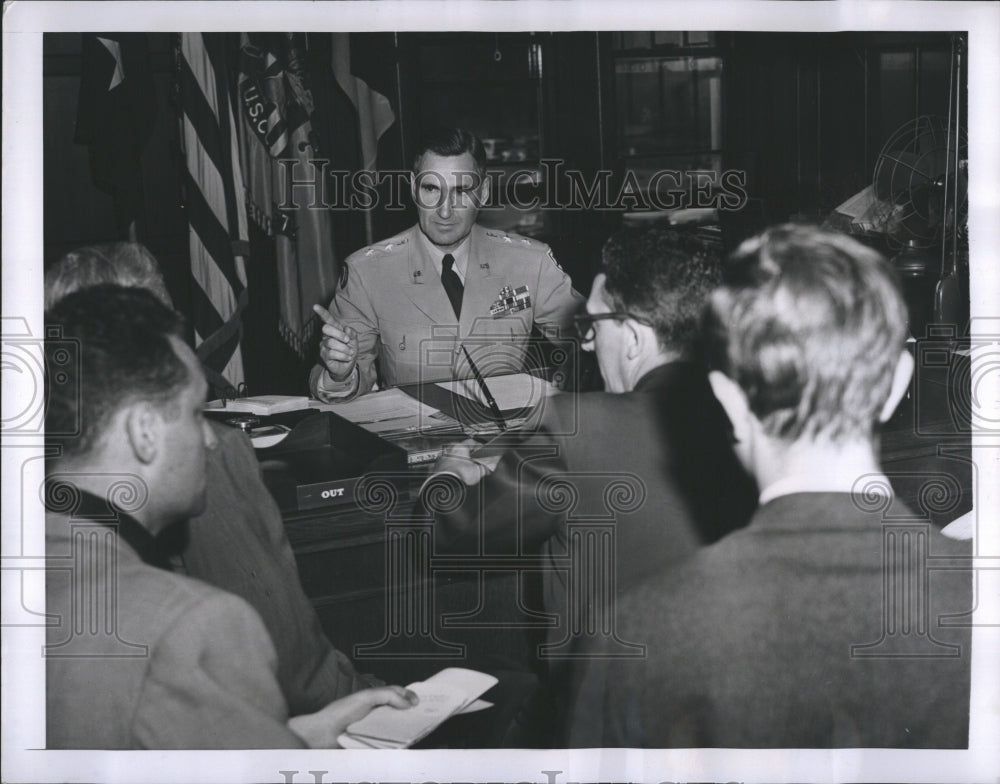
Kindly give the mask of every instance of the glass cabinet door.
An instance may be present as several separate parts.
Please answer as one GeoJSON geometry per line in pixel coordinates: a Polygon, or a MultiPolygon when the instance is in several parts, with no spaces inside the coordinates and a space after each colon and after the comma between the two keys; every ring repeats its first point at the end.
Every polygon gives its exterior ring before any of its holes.
{"type": "MultiPolygon", "coordinates": [[[[722,83],[724,62],[716,43],[716,34],[704,32],[662,31],[616,33],[613,37],[615,106],[617,126],[615,153],[620,172],[631,172],[641,189],[677,189],[690,193],[692,172],[711,172],[717,177],[722,173],[723,111],[722,83]],[[678,176],[654,178],[657,172],[678,171],[678,176]]],[[[657,202],[663,204],[665,194],[661,193],[657,202]]]]}

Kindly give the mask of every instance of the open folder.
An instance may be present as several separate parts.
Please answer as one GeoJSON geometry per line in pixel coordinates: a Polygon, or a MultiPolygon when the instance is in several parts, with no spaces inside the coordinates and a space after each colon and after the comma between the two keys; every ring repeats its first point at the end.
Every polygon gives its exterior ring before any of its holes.
{"type": "Polygon", "coordinates": [[[498,682],[496,678],[481,672],[463,668],[446,668],[427,680],[411,684],[407,688],[419,695],[419,703],[411,708],[399,709],[385,705],[376,708],[362,719],[350,725],[337,740],[342,748],[362,749],[398,749],[407,748],[423,738],[451,716],[492,706],[478,697],[498,682]]]}

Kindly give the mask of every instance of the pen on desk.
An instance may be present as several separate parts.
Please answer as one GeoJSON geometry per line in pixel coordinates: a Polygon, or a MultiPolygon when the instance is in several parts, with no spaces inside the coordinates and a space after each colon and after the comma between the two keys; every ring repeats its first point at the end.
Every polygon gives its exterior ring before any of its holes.
{"type": "Polygon", "coordinates": [[[376,424],[384,422],[395,421],[411,418],[414,415],[408,414],[407,414],[397,416],[354,421],[354,424],[361,425],[372,424],[376,424]]]}
{"type": "Polygon", "coordinates": [[[491,410],[497,421],[498,427],[504,432],[507,428],[499,408],[482,375],[465,346],[462,344],[462,349],[469,363],[475,378],[491,410]]]}

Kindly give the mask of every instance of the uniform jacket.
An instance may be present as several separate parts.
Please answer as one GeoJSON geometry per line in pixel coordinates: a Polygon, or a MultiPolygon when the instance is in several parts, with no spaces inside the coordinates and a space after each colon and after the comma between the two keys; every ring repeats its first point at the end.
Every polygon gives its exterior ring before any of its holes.
{"type": "Polygon", "coordinates": [[[559,626],[551,630],[550,641],[565,639],[568,572],[565,565],[568,525],[575,520],[585,524],[610,522],[614,527],[614,583],[620,591],[651,573],[665,571],[723,533],[746,523],[756,504],[755,486],[728,448],[726,416],[712,395],[705,372],[693,363],[672,361],[647,373],[630,393],[619,394],[596,392],[547,398],[541,426],[504,454],[493,473],[470,489],[459,507],[435,515],[435,546],[451,552],[476,552],[481,540],[486,553],[510,554],[540,552],[546,561],[542,577],[544,609],[560,617],[559,626]]]}
{"type": "Polygon", "coordinates": [[[573,698],[568,707],[569,746],[792,748],[845,747],[965,748],[968,742],[971,580],[969,542],[951,542],[901,504],[845,493],[799,493],[776,498],[760,508],[748,526],[705,548],[678,569],[652,578],[619,600],[618,634],[646,646],[646,657],[627,661],[601,658],[601,645],[584,646],[586,658],[574,661],[573,698]]]}
{"type": "Polygon", "coordinates": [[[46,517],[46,544],[49,563],[46,586],[47,610],[54,622],[47,629],[46,670],[47,747],[104,749],[285,748],[302,747],[302,741],[288,729],[286,704],[275,676],[276,654],[258,614],[243,600],[201,582],[146,563],[124,537],[105,526],[51,511],[46,517]]]}
{"type": "MultiPolygon", "coordinates": [[[[433,260],[418,237],[419,225],[396,237],[358,251],[347,259],[347,280],[330,305],[331,314],[357,331],[359,340],[359,395],[369,391],[378,377],[383,387],[470,376],[458,359],[461,340],[485,375],[520,371],[533,325],[561,330],[564,336],[584,302],[545,244],[524,237],[475,225],[472,230],[461,317],[458,325],[433,260]],[[494,319],[489,310],[505,285],[513,289],[527,285],[532,306],[494,319]]],[[[317,364],[310,375],[310,387],[314,395],[324,368],[317,364]]]]}

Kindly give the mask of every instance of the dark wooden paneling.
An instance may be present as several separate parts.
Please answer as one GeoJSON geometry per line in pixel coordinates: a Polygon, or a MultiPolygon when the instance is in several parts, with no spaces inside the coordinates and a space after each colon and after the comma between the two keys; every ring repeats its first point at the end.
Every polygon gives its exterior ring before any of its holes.
{"type": "Polygon", "coordinates": [[[727,217],[743,236],[765,225],[793,217],[820,218],[870,183],[879,149],[898,126],[924,112],[947,116],[950,33],[885,34],[881,33],[735,33],[726,68],[726,166],[747,171],[752,214],[727,217]]]}
{"type": "MultiPolygon", "coordinates": [[[[869,183],[879,149],[897,126],[920,112],[947,115],[950,33],[767,33],[743,32],[717,35],[724,64],[724,167],[746,172],[749,203],[742,211],[722,215],[726,246],[770,224],[794,216],[821,217],[869,183]]],[[[500,35],[501,51],[521,52],[529,42],[542,44],[541,153],[581,172],[586,180],[615,165],[616,121],[612,34],[591,32],[500,35]]],[[[80,63],[80,34],[46,34],[44,41],[44,195],[46,264],[73,247],[120,238],[110,198],[92,187],[86,148],[73,142],[80,63]]],[[[468,66],[468,46],[474,41],[476,52],[492,51],[493,34],[352,33],[352,56],[373,86],[389,98],[398,119],[379,142],[379,168],[406,169],[427,110],[425,77],[442,63],[420,63],[421,42],[431,40],[454,50],[440,75],[460,81],[482,71],[499,79],[515,64],[513,54],[498,66],[480,57],[468,66]]],[[[190,306],[186,223],[181,203],[176,118],[170,101],[171,73],[170,35],[150,35],[157,104],[157,123],[143,159],[143,212],[139,235],[160,259],[174,301],[183,312],[190,306]]],[[[258,249],[249,271],[252,287],[245,345],[246,364],[255,392],[300,392],[307,363],[298,362],[276,337],[273,259],[258,249]]],[[[618,212],[556,207],[545,220],[555,253],[580,290],[588,290],[605,238],[621,224],[618,212]]],[[[363,214],[355,210],[335,214],[338,255],[344,256],[365,242],[363,214]]],[[[373,216],[374,239],[392,235],[415,221],[407,193],[403,210],[378,209],[373,216]]],[[[329,79],[324,100],[330,112],[352,119],[329,79]]],[[[339,143],[355,145],[346,134],[339,143]]]]}
{"type": "MultiPolygon", "coordinates": [[[[609,57],[610,47],[607,34],[591,32],[553,34],[545,51],[543,95],[545,107],[543,118],[545,130],[544,149],[546,156],[561,161],[565,169],[579,170],[588,183],[599,171],[609,166],[608,145],[613,143],[613,68],[609,57]]],[[[598,267],[602,244],[620,221],[617,215],[570,206],[564,209],[552,208],[550,219],[555,230],[552,239],[553,248],[561,264],[572,277],[577,288],[586,292],[598,267]]],[[[566,192],[564,180],[560,185],[560,192],[566,192]]]]}

